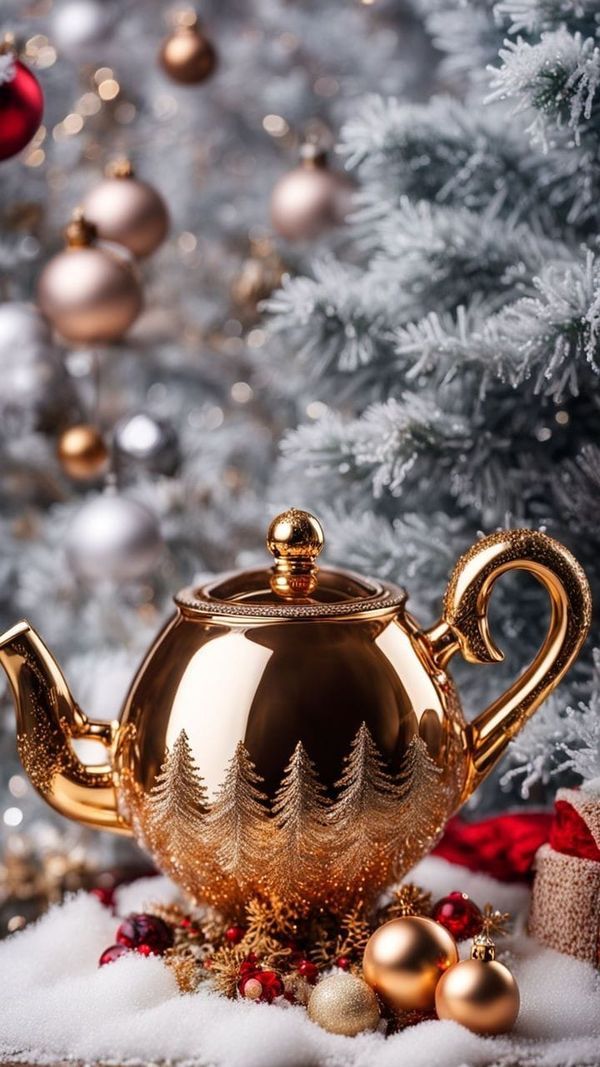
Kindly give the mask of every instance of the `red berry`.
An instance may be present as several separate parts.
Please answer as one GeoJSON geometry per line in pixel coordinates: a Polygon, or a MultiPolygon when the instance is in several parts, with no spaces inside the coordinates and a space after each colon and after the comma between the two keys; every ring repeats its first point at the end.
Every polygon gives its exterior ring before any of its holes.
{"type": "Polygon", "coordinates": [[[247,973],[241,977],[238,983],[238,989],[241,995],[247,999],[258,1000],[269,1003],[284,993],[284,985],[279,975],[274,971],[265,971],[257,969],[247,973]]]}
{"type": "Polygon", "coordinates": [[[163,955],[165,951],[173,945],[174,939],[173,931],[167,923],[157,916],[144,913],[134,914],[123,920],[117,931],[116,938],[118,943],[128,948],[134,949],[145,955],[152,954],[163,955]]]}
{"type": "Polygon", "coordinates": [[[309,983],[313,984],[316,980],[318,976],[318,966],[308,959],[301,959],[297,965],[297,971],[299,975],[306,979],[309,983]]]}
{"type": "Polygon", "coordinates": [[[115,944],[104,950],[99,960],[99,967],[113,962],[122,956],[128,954],[128,948],[121,944],[115,944]]]}
{"type": "Polygon", "coordinates": [[[349,970],[351,965],[351,961],[349,957],[345,956],[340,956],[336,961],[336,966],[345,971],[349,970]]]}
{"type": "Polygon", "coordinates": [[[480,909],[467,895],[461,892],[455,891],[440,900],[434,905],[431,916],[436,921],[445,927],[454,937],[458,941],[466,940],[481,932],[483,919],[480,909]]]}
{"type": "Polygon", "coordinates": [[[225,939],[232,944],[237,944],[242,941],[246,931],[244,927],[237,925],[233,925],[225,930],[225,939]]]}
{"type": "Polygon", "coordinates": [[[115,902],[115,886],[110,887],[95,887],[90,890],[90,895],[95,896],[104,907],[113,910],[115,902]]]}

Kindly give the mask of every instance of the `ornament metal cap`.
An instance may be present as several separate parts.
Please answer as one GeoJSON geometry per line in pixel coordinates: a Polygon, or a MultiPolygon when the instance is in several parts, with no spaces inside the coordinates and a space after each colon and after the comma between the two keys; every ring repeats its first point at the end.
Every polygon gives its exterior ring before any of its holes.
{"type": "Polygon", "coordinates": [[[317,142],[312,140],[307,140],[301,145],[299,154],[302,166],[308,168],[327,167],[327,152],[323,146],[317,142]]]}
{"type": "Polygon", "coordinates": [[[175,10],[171,15],[172,23],[176,32],[185,32],[191,30],[197,30],[199,26],[199,20],[197,12],[192,7],[175,10]]]}
{"type": "Polygon", "coordinates": [[[128,158],[122,157],[109,162],[105,169],[105,176],[108,178],[113,178],[126,179],[135,177],[135,171],[132,163],[128,158]]]}
{"type": "Polygon", "coordinates": [[[82,208],[77,208],[73,213],[70,221],[65,229],[64,234],[67,248],[78,248],[87,247],[93,243],[97,235],[97,230],[94,224],[88,221],[85,217],[82,208]]]}

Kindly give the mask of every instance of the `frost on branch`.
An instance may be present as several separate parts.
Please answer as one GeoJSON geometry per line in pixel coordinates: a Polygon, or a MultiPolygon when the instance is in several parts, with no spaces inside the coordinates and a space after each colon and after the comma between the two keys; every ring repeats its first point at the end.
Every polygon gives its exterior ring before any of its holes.
{"type": "Polygon", "coordinates": [[[566,125],[573,131],[577,144],[584,134],[598,140],[596,95],[600,81],[600,51],[592,37],[584,38],[579,32],[573,35],[563,28],[556,31],[542,34],[540,42],[532,45],[521,39],[515,41],[507,40],[499,54],[503,66],[493,70],[489,100],[510,99],[515,101],[515,110],[535,113],[529,128],[534,139],[548,147],[554,129],[566,125]]]}
{"type": "Polygon", "coordinates": [[[600,649],[594,651],[594,668],[589,695],[575,704],[566,706],[559,695],[552,696],[528,723],[510,746],[510,767],[501,780],[506,786],[515,778],[520,782],[521,794],[526,799],[537,783],[546,784],[559,775],[570,775],[570,781],[594,782],[600,778],[600,649]]]}
{"type": "Polygon", "coordinates": [[[572,32],[580,32],[585,38],[596,35],[598,27],[598,9],[596,0],[502,0],[494,6],[496,14],[510,23],[508,31],[511,35],[523,33],[533,35],[565,26],[572,32]]]}
{"type": "Polygon", "coordinates": [[[506,307],[491,323],[488,329],[496,339],[504,354],[505,366],[515,382],[530,378],[534,381],[536,390],[560,401],[570,394],[577,395],[582,382],[597,380],[600,369],[598,328],[600,323],[600,264],[591,251],[577,259],[549,264],[535,280],[536,296],[524,299],[506,307]]]}
{"type": "Polygon", "coordinates": [[[332,464],[343,475],[354,479],[363,486],[363,492],[378,498],[385,492],[395,496],[400,494],[403,484],[419,460],[419,477],[426,480],[440,475],[444,467],[448,467],[452,449],[459,449],[466,441],[469,427],[460,417],[448,415],[428,399],[406,397],[369,407],[362,417],[350,423],[327,416],[311,427],[305,426],[288,434],[283,443],[283,454],[290,468],[296,467],[300,454],[305,474],[309,477],[326,477],[332,464]]]}

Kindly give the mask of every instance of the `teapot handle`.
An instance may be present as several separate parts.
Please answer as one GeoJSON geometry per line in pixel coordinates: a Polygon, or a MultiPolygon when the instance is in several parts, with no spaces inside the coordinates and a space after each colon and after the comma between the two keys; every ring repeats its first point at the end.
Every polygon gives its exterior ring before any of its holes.
{"type": "Polygon", "coordinates": [[[557,686],[576,657],[587,635],[591,620],[591,596],[588,582],[582,568],[567,549],[549,536],[535,530],[517,529],[492,534],[473,545],[456,563],[445,594],[442,618],[427,634],[435,662],[442,668],[456,651],[460,651],[467,662],[483,664],[502,661],[503,655],[491,637],[488,620],[488,606],[494,583],[505,572],[517,569],[525,570],[534,575],[547,590],[551,605],[550,624],[544,641],[532,663],[510,687],[466,727],[470,766],[464,797],[468,796],[493,767],[510,741],[547,696],[557,686]]]}

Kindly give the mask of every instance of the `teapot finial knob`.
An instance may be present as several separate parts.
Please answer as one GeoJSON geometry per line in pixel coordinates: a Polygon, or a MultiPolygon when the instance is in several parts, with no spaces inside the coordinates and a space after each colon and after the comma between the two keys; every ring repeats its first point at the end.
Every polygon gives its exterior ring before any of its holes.
{"type": "Polygon", "coordinates": [[[267,536],[267,545],[275,560],[270,581],[272,591],[286,599],[293,599],[310,595],[317,586],[317,569],[315,562],[324,545],[324,534],[320,522],[307,511],[292,508],[276,516],[270,525],[267,536]]]}

